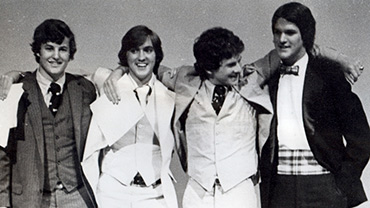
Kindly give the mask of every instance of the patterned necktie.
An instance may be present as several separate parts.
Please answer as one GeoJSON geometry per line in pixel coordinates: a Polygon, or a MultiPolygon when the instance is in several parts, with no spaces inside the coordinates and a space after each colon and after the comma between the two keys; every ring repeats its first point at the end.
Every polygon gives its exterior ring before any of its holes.
{"type": "Polygon", "coordinates": [[[287,75],[294,75],[298,76],[299,70],[299,66],[297,65],[292,66],[288,66],[281,64],[280,67],[279,72],[280,70],[280,74],[287,75]]]}
{"type": "Polygon", "coordinates": [[[142,108],[145,109],[147,102],[147,97],[151,94],[151,90],[150,86],[146,85],[142,85],[144,86],[139,87],[134,90],[137,98],[139,101],[142,108]]]}
{"type": "Polygon", "coordinates": [[[62,96],[60,92],[61,91],[61,87],[57,84],[53,82],[52,82],[48,91],[52,93],[52,96],[50,100],[49,107],[49,108],[53,115],[55,116],[58,110],[59,105],[61,104],[62,96]]]}
{"type": "Polygon", "coordinates": [[[225,86],[220,85],[216,85],[214,89],[212,100],[212,105],[217,115],[218,115],[221,109],[225,99],[226,95],[226,90],[225,86]]]}

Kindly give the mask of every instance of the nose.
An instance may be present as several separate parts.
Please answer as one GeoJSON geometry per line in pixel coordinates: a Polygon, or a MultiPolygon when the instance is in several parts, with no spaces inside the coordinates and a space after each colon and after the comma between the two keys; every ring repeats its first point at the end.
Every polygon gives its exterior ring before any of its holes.
{"type": "Polygon", "coordinates": [[[143,61],[144,59],[145,61],[145,52],[142,50],[140,50],[139,53],[139,60],[143,61]]]}
{"type": "Polygon", "coordinates": [[[283,33],[281,33],[279,38],[279,42],[282,43],[286,42],[286,35],[283,33]]]}
{"type": "Polygon", "coordinates": [[[242,68],[240,64],[238,62],[238,65],[237,63],[233,69],[233,72],[236,73],[241,73],[242,72],[242,68]]]}
{"type": "Polygon", "coordinates": [[[55,59],[59,59],[60,56],[59,51],[60,50],[55,49],[53,53],[53,58],[55,59]]]}

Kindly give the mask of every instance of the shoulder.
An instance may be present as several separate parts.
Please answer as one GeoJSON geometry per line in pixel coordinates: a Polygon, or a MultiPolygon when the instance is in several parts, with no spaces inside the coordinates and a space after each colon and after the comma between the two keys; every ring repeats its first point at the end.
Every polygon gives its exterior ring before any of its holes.
{"type": "Polygon", "coordinates": [[[190,82],[201,80],[199,74],[195,69],[194,66],[184,65],[175,69],[175,74],[177,81],[177,83],[192,83],[190,82]]]}
{"type": "Polygon", "coordinates": [[[277,50],[271,50],[270,52],[263,57],[252,63],[253,66],[257,69],[264,79],[267,79],[271,77],[275,72],[279,66],[280,62],[280,59],[276,51],[277,50]]]}
{"type": "Polygon", "coordinates": [[[155,87],[158,92],[156,92],[160,95],[164,95],[168,97],[173,100],[175,99],[175,93],[167,88],[163,83],[156,79],[155,83],[155,87]]]}
{"type": "Polygon", "coordinates": [[[311,58],[309,62],[306,74],[306,79],[310,76],[309,80],[313,80],[317,79],[322,80],[318,82],[314,81],[311,83],[320,83],[320,82],[324,84],[326,90],[330,90],[332,92],[336,94],[340,94],[350,92],[352,91],[352,87],[350,83],[346,79],[341,65],[334,61],[319,57],[316,57],[311,60],[311,58]]]}
{"type": "Polygon", "coordinates": [[[321,77],[327,81],[336,82],[338,82],[345,81],[345,77],[343,71],[342,66],[338,63],[332,60],[330,60],[326,58],[318,57],[316,56],[315,58],[311,57],[310,58],[308,65],[309,69],[310,70],[315,73],[320,75],[320,77],[321,77]]]}
{"type": "Polygon", "coordinates": [[[95,88],[92,82],[87,79],[83,76],[82,75],[78,75],[74,74],[66,73],[66,78],[67,82],[73,81],[77,82],[77,84],[84,88],[87,91],[95,91],[95,88]]]}
{"type": "Polygon", "coordinates": [[[81,87],[81,89],[83,92],[88,94],[92,96],[92,97],[96,97],[96,90],[94,84],[90,81],[84,77],[83,76],[74,74],[66,73],[66,79],[67,85],[74,82],[78,85],[77,86],[81,87]]]}
{"type": "Polygon", "coordinates": [[[184,66],[181,66],[177,68],[176,69],[177,73],[182,75],[185,76],[190,76],[188,75],[194,76],[198,76],[198,74],[195,69],[194,66],[186,65],[182,65],[184,66]]]}

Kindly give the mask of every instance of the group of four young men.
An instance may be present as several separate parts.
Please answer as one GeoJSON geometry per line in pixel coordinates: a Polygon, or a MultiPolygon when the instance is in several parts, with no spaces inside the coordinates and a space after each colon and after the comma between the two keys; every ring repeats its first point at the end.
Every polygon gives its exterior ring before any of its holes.
{"type": "Polygon", "coordinates": [[[136,26],[129,30],[122,39],[122,47],[119,53],[120,64],[124,68],[115,70],[105,82],[106,95],[102,94],[103,82],[111,71],[101,68],[97,70],[92,79],[102,95],[95,101],[95,87],[83,77],[65,73],[65,69],[76,51],[73,34],[64,22],[57,20],[47,20],[36,29],[32,46],[39,67],[34,73],[26,73],[20,80],[23,84],[24,92],[19,102],[17,127],[11,130],[8,146],[0,150],[0,166],[2,170],[0,177],[0,206],[23,207],[123,207],[178,207],[169,166],[174,146],[178,151],[182,165],[190,177],[183,198],[183,207],[258,207],[259,201],[255,188],[261,175],[261,202],[263,207],[353,207],[367,200],[359,177],[370,156],[370,132],[366,117],[358,98],[345,78],[345,66],[340,65],[340,58],[325,58],[314,50],[315,21],[309,9],[300,3],[291,2],[278,8],[272,18],[273,41],[276,50],[253,64],[254,72],[241,67],[241,54],[245,48],[243,42],[229,30],[222,28],[212,28],[204,32],[196,39],[193,50],[196,61],[195,65],[171,69],[159,66],[163,56],[160,38],[146,26],[136,26]],[[50,83],[61,85],[61,91],[56,93],[48,90],[50,83]],[[62,96],[60,104],[55,107],[55,99],[62,96]]]}

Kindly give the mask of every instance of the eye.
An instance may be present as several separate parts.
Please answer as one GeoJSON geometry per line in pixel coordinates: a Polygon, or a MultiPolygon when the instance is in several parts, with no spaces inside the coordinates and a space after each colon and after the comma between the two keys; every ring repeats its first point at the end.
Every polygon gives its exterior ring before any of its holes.
{"type": "Polygon", "coordinates": [[[227,67],[231,68],[235,66],[236,66],[237,62],[233,62],[228,64],[227,63],[227,67]]]}
{"type": "Polygon", "coordinates": [[[297,34],[297,31],[293,30],[288,30],[284,32],[286,33],[286,34],[290,36],[297,34]]]}
{"type": "Polygon", "coordinates": [[[133,48],[129,50],[129,52],[134,54],[138,53],[139,50],[135,48],[133,48]]]}
{"type": "Polygon", "coordinates": [[[144,50],[146,53],[150,53],[154,52],[154,48],[152,47],[145,47],[144,50]]]}
{"type": "Polygon", "coordinates": [[[65,52],[68,52],[69,50],[69,48],[67,47],[62,47],[58,50],[65,52]]]}
{"type": "Polygon", "coordinates": [[[45,44],[44,49],[48,51],[53,51],[54,49],[54,47],[47,45],[46,46],[45,44]]]}

